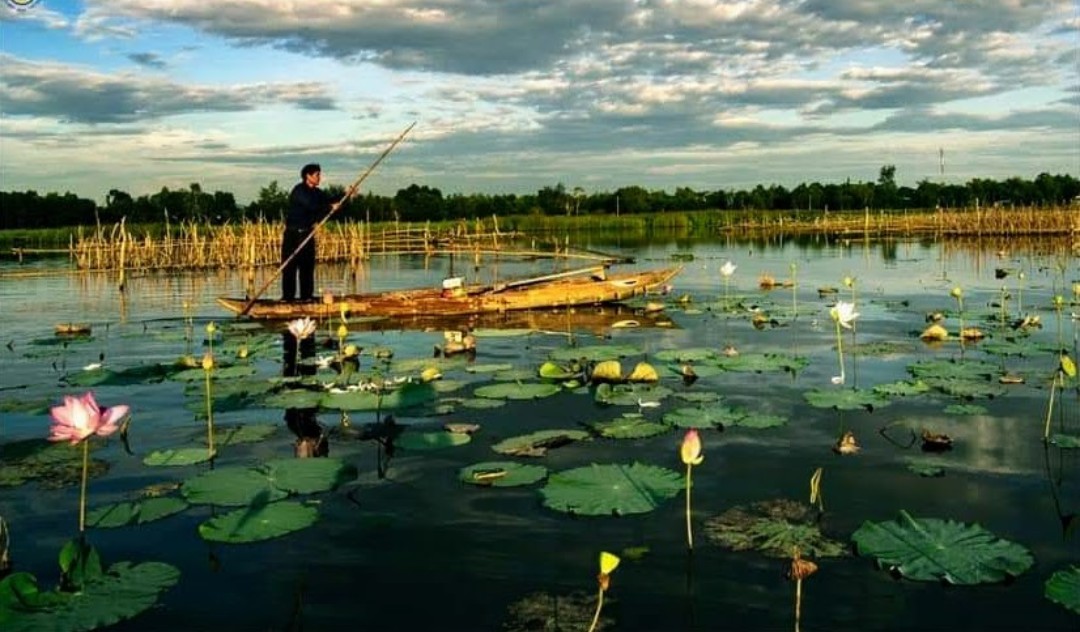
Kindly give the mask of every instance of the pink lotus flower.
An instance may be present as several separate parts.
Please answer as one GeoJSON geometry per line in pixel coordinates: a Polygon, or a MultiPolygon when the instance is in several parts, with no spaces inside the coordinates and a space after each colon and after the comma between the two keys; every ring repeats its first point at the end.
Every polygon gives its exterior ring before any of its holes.
{"type": "Polygon", "coordinates": [[[51,408],[52,424],[48,441],[69,441],[73,446],[93,434],[104,437],[113,434],[119,427],[117,423],[129,413],[129,406],[122,405],[101,409],[90,391],[80,397],[64,396],[64,405],[51,408]]]}

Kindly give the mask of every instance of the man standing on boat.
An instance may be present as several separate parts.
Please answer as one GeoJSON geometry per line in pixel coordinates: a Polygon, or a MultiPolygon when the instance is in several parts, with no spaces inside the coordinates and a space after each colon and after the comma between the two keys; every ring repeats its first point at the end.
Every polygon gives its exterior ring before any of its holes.
{"type": "Polygon", "coordinates": [[[321,181],[321,166],[312,162],[301,169],[301,181],[291,190],[282,243],[282,300],[287,301],[310,301],[314,299],[314,282],[316,258],[316,243],[312,232],[318,223],[337,209],[341,202],[331,202],[327,194],[318,187],[321,181]],[[296,290],[299,284],[299,298],[296,290]]]}

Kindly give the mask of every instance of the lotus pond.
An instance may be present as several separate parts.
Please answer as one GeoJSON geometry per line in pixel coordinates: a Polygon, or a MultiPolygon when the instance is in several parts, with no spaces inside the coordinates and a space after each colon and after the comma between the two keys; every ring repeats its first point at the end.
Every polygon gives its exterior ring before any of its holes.
{"type": "MultiPolygon", "coordinates": [[[[234,320],[214,305],[214,296],[243,293],[239,273],[130,276],[121,295],[113,277],[64,273],[66,262],[0,263],[0,297],[5,323],[0,358],[0,553],[8,552],[11,572],[0,586],[0,626],[5,630],[87,629],[174,630],[588,630],[892,630],[1076,630],[1080,624],[1080,399],[1075,368],[1080,270],[1066,243],[961,245],[924,242],[674,240],[657,236],[644,245],[600,241],[577,244],[635,256],[637,268],[685,265],[672,290],[624,308],[551,313],[537,326],[475,322],[476,356],[435,354],[446,345],[443,329],[414,330],[394,321],[327,316],[301,341],[284,326],[234,320]],[[125,427],[105,437],[50,444],[51,408],[90,391],[102,407],[129,406],[125,427]],[[88,448],[85,531],[78,535],[84,448],[88,448]],[[684,439],[699,437],[703,462],[688,467],[684,439]],[[58,324],[86,325],[78,334],[57,335],[58,324]]],[[[450,263],[440,259],[375,259],[361,275],[324,265],[317,283],[342,292],[439,284],[450,263]]],[[[499,263],[500,276],[539,275],[556,270],[551,262],[499,263]]],[[[489,267],[465,275],[490,282],[489,267]]]]}

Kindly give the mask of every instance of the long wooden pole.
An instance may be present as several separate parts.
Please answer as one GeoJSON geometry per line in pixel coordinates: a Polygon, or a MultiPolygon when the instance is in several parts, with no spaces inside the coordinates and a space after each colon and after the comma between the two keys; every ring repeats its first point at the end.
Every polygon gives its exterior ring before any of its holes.
{"type": "Polygon", "coordinates": [[[336,211],[353,197],[362,183],[417,124],[414,120],[352,184],[341,199],[332,205],[329,213],[315,225],[310,233],[278,268],[275,272],[247,302],[237,316],[241,317],[247,314],[259,298],[284,270],[336,211]]]}

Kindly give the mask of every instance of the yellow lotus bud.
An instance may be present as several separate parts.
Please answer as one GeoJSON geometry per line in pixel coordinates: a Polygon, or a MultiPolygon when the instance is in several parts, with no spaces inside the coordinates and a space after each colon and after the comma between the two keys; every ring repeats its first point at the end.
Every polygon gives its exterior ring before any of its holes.
{"type": "Polygon", "coordinates": [[[215,323],[211,321],[211,322],[206,325],[206,332],[211,335],[213,335],[217,330],[215,323]]]}
{"type": "Polygon", "coordinates": [[[354,344],[346,344],[343,350],[343,355],[346,357],[353,357],[359,355],[360,349],[354,344]]]}
{"type": "Polygon", "coordinates": [[[953,288],[950,292],[950,296],[959,300],[963,298],[963,290],[958,286],[953,288]]]}
{"type": "Polygon", "coordinates": [[[844,277],[843,282],[844,286],[850,288],[854,285],[855,281],[854,277],[849,276],[845,276],[847,277],[844,277]]]}
{"type": "Polygon", "coordinates": [[[600,553],[600,572],[603,574],[610,574],[616,569],[621,561],[619,557],[614,554],[605,551],[600,553]]]}
{"type": "Polygon", "coordinates": [[[348,336],[349,331],[345,324],[343,324],[338,327],[337,332],[337,336],[339,339],[343,339],[348,336]]]}
{"type": "Polygon", "coordinates": [[[206,371],[210,371],[214,368],[215,364],[214,359],[212,354],[206,353],[202,359],[202,368],[206,371]]]}
{"type": "Polygon", "coordinates": [[[1061,309],[1064,305],[1064,297],[1061,295],[1055,295],[1053,298],[1053,304],[1056,309],[1061,309]]]}
{"type": "Polygon", "coordinates": [[[242,359],[246,359],[249,354],[249,350],[246,345],[242,345],[238,350],[237,354],[238,358],[242,359]]]}

